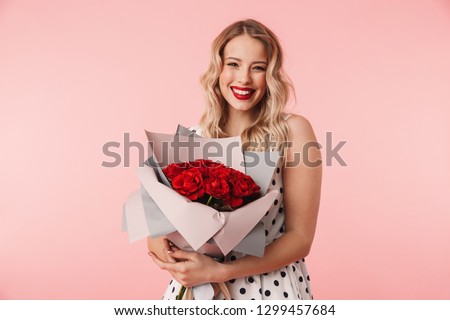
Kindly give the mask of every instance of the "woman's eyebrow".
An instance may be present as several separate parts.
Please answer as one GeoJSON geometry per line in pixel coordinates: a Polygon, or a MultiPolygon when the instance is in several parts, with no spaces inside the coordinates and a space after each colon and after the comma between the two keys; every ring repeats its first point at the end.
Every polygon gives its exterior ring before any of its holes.
{"type": "MultiPolygon", "coordinates": [[[[224,60],[231,59],[241,62],[242,60],[238,58],[232,57],[226,57],[228,58],[224,58],[226,59],[224,60]]],[[[258,63],[267,64],[267,62],[265,61],[255,61],[252,63],[258,63]]]]}

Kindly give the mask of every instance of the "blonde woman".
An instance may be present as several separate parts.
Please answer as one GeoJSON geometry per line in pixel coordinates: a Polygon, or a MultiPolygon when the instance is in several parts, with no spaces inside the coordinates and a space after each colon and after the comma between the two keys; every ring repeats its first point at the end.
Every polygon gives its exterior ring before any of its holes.
{"type": "MultiPolygon", "coordinates": [[[[301,116],[286,114],[283,110],[293,89],[288,77],[284,74],[282,49],[277,38],[265,25],[251,19],[233,23],[221,32],[213,42],[211,63],[200,80],[206,97],[206,108],[196,132],[206,137],[220,137],[241,136],[242,141],[257,150],[265,150],[272,140],[284,156],[278,164],[270,188],[279,188],[280,194],[262,220],[265,226],[266,248],[263,257],[246,256],[232,251],[222,263],[200,253],[185,251],[171,247],[166,239],[148,240],[148,247],[154,261],[162,269],[170,272],[173,278],[162,299],[175,299],[181,286],[189,287],[205,283],[225,283],[233,299],[313,299],[310,281],[304,258],[309,254],[315,232],[319,207],[321,184],[321,156],[313,130],[308,120],[301,116]]],[[[215,298],[222,299],[222,293],[215,298]]]]}

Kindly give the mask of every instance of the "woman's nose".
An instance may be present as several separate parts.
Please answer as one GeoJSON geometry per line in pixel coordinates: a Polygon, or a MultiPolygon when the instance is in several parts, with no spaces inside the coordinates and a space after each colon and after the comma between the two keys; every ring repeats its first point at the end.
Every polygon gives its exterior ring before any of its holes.
{"type": "Polygon", "coordinates": [[[244,84],[249,83],[251,82],[251,78],[250,73],[246,70],[241,70],[238,77],[239,77],[238,80],[239,83],[243,83],[244,84]]]}

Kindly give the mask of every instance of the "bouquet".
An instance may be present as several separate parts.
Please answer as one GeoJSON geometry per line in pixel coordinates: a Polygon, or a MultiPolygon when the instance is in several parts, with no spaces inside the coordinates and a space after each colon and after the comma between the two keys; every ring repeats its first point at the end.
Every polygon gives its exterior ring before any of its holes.
{"type": "MultiPolygon", "coordinates": [[[[265,244],[264,228],[260,220],[279,194],[278,190],[268,189],[279,156],[278,152],[242,152],[240,137],[215,139],[203,138],[191,133],[188,129],[180,126],[176,135],[146,132],[150,144],[152,156],[141,166],[136,169],[142,187],[130,195],[123,207],[122,230],[127,231],[131,242],[150,236],[154,238],[164,236],[180,249],[200,252],[216,258],[223,257],[232,251],[258,256],[263,256],[265,244]],[[210,146],[215,146],[215,153],[211,154],[210,146]],[[222,155],[218,150],[227,150],[222,155]],[[174,147],[181,145],[185,148],[174,147]]],[[[211,299],[215,296],[211,283],[192,287],[192,295],[197,299],[211,299]]]]}
{"type": "Polygon", "coordinates": [[[233,210],[254,200],[260,195],[260,188],[251,177],[235,169],[226,166],[219,162],[214,162],[210,160],[200,159],[195,161],[171,164],[162,171],[171,183],[173,189],[190,200],[199,202],[210,206],[218,210],[233,210]]]}

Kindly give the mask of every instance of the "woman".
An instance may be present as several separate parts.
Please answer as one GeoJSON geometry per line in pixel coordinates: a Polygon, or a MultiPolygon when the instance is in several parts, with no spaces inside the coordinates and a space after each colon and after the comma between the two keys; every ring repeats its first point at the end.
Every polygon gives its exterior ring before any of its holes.
{"type": "MultiPolygon", "coordinates": [[[[262,220],[266,230],[266,249],[263,257],[246,256],[232,252],[220,263],[202,254],[172,248],[166,239],[148,240],[150,255],[159,267],[170,272],[174,278],[165,293],[164,299],[175,299],[181,285],[189,287],[209,282],[214,283],[225,282],[233,299],[313,299],[304,258],[309,254],[314,236],[319,208],[321,181],[321,157],[317,144],[315,136],[310,124],[303,116],[287,115],[282,112],[289,98],[289,93],[293,88],[282,68],[283,57],[281,47],[275,35],[264,25],[250,18],[228,26],[213,42],[211,63],[206,73],[202,76],[201,81],[207,100],[207,108],[196,131],[201,135],[214,138],[234,136],[240,136],[244,144],[248,142],[258,150],[267,149],[269,140],[276,141],[276,147],[284,154],[277,166],[271,186],[280,190],[278,198],[262,220]],[[284,148],[288,140],[292,146],[284,148]],[[300,154],[303,161],[298,161],[300,154]]],[[[218,299],[224,298],[219,294],[218,299]]]]}

